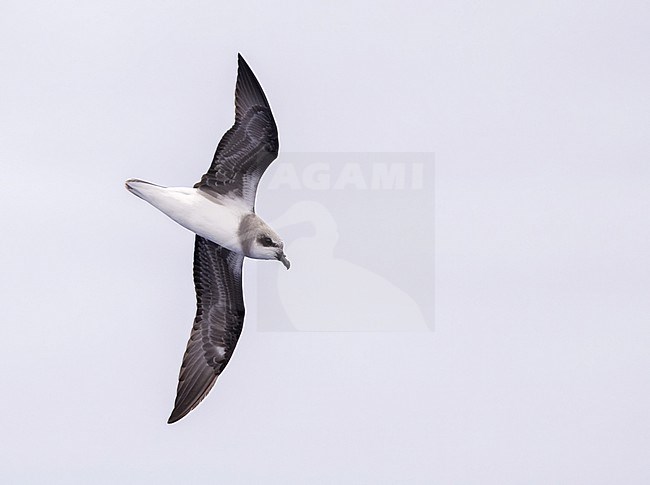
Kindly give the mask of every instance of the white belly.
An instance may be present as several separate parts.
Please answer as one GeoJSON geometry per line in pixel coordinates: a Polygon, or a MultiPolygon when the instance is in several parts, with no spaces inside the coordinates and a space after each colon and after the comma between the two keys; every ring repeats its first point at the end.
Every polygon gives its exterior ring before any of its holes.
{"type": "Polygon", "coordinates": [[[196,188],[172,187],[163,187],[139,181],[127,181],[127,188],[136,195],[148,202],[182,226],[199,235],[231,250],[240,253],[244,253],[238,237],[239,225],[242,217],[249,212],[246,208],[237,204],[230,199],[218,199],[204,194],[196,188]]]}

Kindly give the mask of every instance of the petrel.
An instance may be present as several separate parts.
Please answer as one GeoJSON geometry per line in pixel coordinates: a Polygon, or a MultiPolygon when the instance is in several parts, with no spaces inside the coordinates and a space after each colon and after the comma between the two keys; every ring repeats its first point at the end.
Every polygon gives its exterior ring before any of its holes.
{"type": "Polygon", "coordinates": [[[193,272],[197,301],[197,310],[180,371],[175,405],[167,423],[173,423],[184,417],[204,399],[231,358],[242,329],[245,311],[242,286],[242,268],[244,257],[259,259],[278,259],[289,270],[290,264],[283,251],[284,243],[275,231],[255,213],[256,191],[262,174],[277,156],[279,148],[277,128],[267,99],[257,79],[241,55],[238,55],[238,70],[235,94],[235,123],[221,138],[209,170],[193,188],[177,187],[164,187],[136,179],[126,180],[126,188],[161,211],[182,226],[195,233],[193,272]]]}

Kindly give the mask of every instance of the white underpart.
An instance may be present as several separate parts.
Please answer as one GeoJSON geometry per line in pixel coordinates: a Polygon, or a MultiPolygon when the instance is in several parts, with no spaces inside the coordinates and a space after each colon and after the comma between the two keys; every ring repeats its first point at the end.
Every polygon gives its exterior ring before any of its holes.
{"type": "Polygon", "coordinates": [[[129,190],[158,209],[180,225],[199,235],[231,250],[240,253],[244,253],[238,236],[239,225],[243,216],[250,212],[244,204],[235,199],[224,197],[216,198],[205,194],[196,188],[174,187],[163,187],[139,181],[128,181],[127,186],[129,190]]]}

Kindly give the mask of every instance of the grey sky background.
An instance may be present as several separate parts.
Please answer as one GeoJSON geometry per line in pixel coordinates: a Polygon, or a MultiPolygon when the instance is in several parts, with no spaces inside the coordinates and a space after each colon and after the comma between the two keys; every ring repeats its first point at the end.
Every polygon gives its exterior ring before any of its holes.
{"type": "MultiPolygon", "coordinates": [[[[649,483],[650,437],[648,373],[650,362],[649,152],[650,8],[645,2],[408,2],[330,2],[323,4],[248,2],[4,2],[0,3],[0,155],[4,184],[0,192],[2,324],[0,328],[0,480],[4,483],[603,483],[649,483]],[[219,137],[231,124],[237,51],[244,55],[263,84],[279,126],[282,152],[434,152],[436,161],[435,226],[435,331],[422,333],[349,333],[261,332],[256,329],[256,263],[246,262],[247,323],[233,360],[206,401],[182,422],[168,427],[179,365],[195,310],[191,277],[192,235],[123,190],[124,179],[136,177],[167,185],[191,185],[206,170],[219,137]]],[[[264,186],[262,181],[259,208],[263,216],[264,186]]]]}

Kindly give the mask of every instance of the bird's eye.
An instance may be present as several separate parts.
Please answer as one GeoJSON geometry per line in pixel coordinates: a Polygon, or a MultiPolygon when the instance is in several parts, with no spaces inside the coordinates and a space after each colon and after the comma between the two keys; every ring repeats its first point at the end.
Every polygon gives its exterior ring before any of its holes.
{"type": "Polygon", "coordinates": [[[273,241],[267,236],[262,236],[259,240],[262,245],[266,247],[272,246],[273,245],[273,241]]]}

